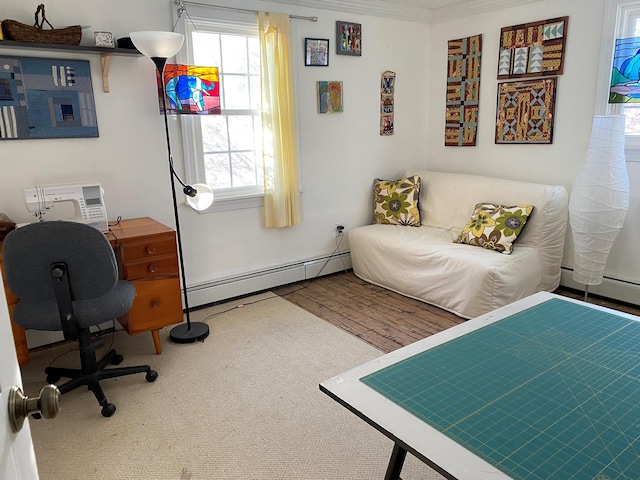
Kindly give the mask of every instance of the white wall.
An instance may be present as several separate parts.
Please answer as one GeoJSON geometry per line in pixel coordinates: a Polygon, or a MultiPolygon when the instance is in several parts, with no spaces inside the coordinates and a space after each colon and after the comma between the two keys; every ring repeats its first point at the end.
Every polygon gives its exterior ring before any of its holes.
{"type": "MultiPolygon", "coordinates": [[[[435,170],[464,172],[498,176],[522,180],[563,185],[570,189],[584,161],[595,108],[596,85],[599,67],[604,0],[544,0],[533,4],[434,25],[429,39],[430,59],[429,94],[428,167],[435,170]],[[497,95],[497,65],[500,27],[559,17],[569,15],[564,74],[558,80],[553,145],[496,145],[494,141],[497,95]],[[473,35],[483,33],[483,48],[478,142],[475,148],[444,147],[444,125],[447,40],[473,35]]],[[[628,163],[632,195],[630,208],[625,224],[612,249],[604,275],[633,282],[640,286],[640,250],[634,246],[640,236],[640,226],[637,221],[640,211],[640,163],[628,163]]],[[[607,286],[589,288],[594,294],[599,292],[634,303],[638,302],[637,290],[626,291],[627,285],[607,286]]],[[[568,232],[563,265],[569,268],[573,267],[573,252],[571,236],[568,232]]],[[[572,283],[568,269],[562,283],[578,288],[584,286],[572,283]]]]}
{"type": "MultiPolygon", "coordinates": [[[[371,221],[371,184],[373,177],[393,177],[426,159],[428,49],[429,27],[421,24],[313,10],[246,0],[215,3],[296,14],[318,16],[318,22],[292,20],[294,40],[298,50],[296,61],[300,107],[300,146],[303,194],[303,225],[282,229],[263,229],[260,208],[201,215],[184,206],[180,209],[188,286],[331,254],[335,247],[335,224],[344,223],[349,228],[371,221]],[[390,138],[379,136],[379,78],[386,69],[397,72],[396,101],[396,134],[390,138]],[[339,56],[335,54],[335,20],[353,21],[363,24],[363,57],[339,56]],[[320,115],[316,113],[315,81],[319,80],[341,80],[344,88],[344,114],[320,115]],[[304,67],[302,48],[305,37],[329,38],[331,42],[330,67],[304,67]]],[[[167,224],[174,225],[162,117],[158,114],[153,62],[143,57],[112,57],[110,77],[111,94],[102,93],[99,57],[80,54],[0,50],[0,54],[88,59],[91,63],[100,137],[96,139],[65,139],[4,141],[0,143],[0,210],[17,222],[30,221],[22,200],[23,186],[95,179],[103,183],[109,219],[150,216],[167,224]]],[[[172,30],[172,3],[168,0],[51,0],[46,3],[47,17],[56,27],[77,24],[92,26],[83,32],[83,44],[93,43],[93,30],[112,31],[117,39],[134,30],[172,30]]],[[[1,16],[30,23],[36,6],[20,0],[0,0],[1,16]]],[[[171,118],[172,146],[177,169],[183,170],[178,119],[171,118]]],[[[218,300],[199,296],[199,302],[218,300]]]]}

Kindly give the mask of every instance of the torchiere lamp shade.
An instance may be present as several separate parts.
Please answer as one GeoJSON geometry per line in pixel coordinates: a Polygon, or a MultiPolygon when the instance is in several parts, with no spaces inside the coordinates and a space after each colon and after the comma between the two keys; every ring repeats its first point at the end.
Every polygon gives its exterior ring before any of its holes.
{"type": "Polygon", "coordinates": [[[174,56],[182,47],[184,41],[184,37],[181,33],[160,31],[139,31],[130,33],[131,40],[136,48],[144,55],[151,58],[162,58],[166,59],[174,56]]]}

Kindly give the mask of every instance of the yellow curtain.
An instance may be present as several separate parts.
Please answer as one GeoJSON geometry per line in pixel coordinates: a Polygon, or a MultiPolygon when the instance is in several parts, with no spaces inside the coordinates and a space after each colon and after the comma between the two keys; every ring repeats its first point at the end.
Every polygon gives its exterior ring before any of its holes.
{"type": "Polygon", "coordinates": [[[261,54],[261,80],[262,100],[263,148],[265,188],[264,205],[266,227],[283,227],[301,224],[301,208],[298,164],[293,79],[291,63],[292,59],[290,41],[290,20],[288,15],[258,12],[258,17],[261,54]]]}

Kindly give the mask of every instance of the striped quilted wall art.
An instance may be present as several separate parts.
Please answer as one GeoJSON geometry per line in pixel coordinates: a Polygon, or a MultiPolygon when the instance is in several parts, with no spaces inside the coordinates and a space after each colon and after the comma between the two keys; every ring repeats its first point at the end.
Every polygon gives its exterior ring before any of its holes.
{"type": "Polygon", "coordinates": [[[482,34],[469,37],[448,41],[448,55],[445,128],[445,146],[475,146],[478,124],[482,39],[482,34]]]}
{"type": "Polygon", "coordinates": [[[498,70],[497,79],[538,77],[549,75],[561,75],[563,71],[568,22],[569,16],[507,27],[501,28],[498,70]]]}

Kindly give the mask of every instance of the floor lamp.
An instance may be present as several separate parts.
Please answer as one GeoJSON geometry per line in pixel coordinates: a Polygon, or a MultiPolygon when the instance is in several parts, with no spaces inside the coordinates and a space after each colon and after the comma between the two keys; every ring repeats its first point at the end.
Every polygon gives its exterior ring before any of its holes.
{"type": "MultiPolygon", "coordinates": [[[[171,340],[177,343],[191,343],[204,340],[209,334],[209,328],[206,323],[198,322],[191,322],[189,308],[183,256],[180,226],[176,196],[175,179],[183,186],[183,190],[191,207],[197,210],[203,210],[209,207],[213,200],[213,191],[207,186],[202,184],[190,185],[185,184],[178,176],[173,167],[167,115],[166,96],[164,82],[161,81],[163,90],[162,94],[163,110],[171,186],[176,228],[178,249],[186,315],[186,322],[171,329],[170,334],[171,340]]],[[[130,37],[133,44],[142,54],[150,58],[154,63],[162,80],[165,65],[168,58],[172,57],[181,49],[184,39],[184,35],[174,32],[148,31],[131,32],[130,37]]]]}

